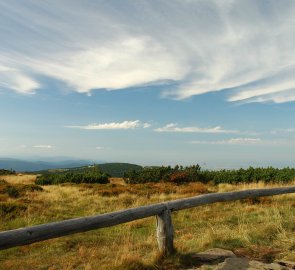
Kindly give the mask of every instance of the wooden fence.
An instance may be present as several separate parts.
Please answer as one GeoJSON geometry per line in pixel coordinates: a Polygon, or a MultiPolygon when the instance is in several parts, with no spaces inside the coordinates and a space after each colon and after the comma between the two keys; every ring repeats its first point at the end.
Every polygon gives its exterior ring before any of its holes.
{"type": "Polygon", "coordinates": [[[220,193],[214,193],[160,203],[139,207],[93,216],[71,219],[39,225],[12,230],[0,232],[0,250],[32,243],[77,233],[116,225],[152,216],[156,216],[157,226],[157,239],[160,251],[168,255],[174,251],[173,242],[173,227],[171,213],[172,212],[217,202],[221,202],[239,200],[248,198],[270,196],[291,193],[295,193],[295,187],[281,187],[283,188],[260,189],[245,190],[241,191],[220,193]]]}

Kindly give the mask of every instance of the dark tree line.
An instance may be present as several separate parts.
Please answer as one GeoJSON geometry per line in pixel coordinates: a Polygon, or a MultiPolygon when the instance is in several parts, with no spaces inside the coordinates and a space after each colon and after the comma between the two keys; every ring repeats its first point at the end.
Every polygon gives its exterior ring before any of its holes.
{"type": "Polygon", "coordinates": [[[202,176],[200,172],[201,169],[199,165],[195,165],[187,167],[180,166],[176,165],[174,168],[170,166],[152,167],[145,167],[144,169],[137,171],[133,170],[128,172],[124,174],[124,180],[128,183],[132,184],[137,183],[160,182],[167,182],[180,183],[198,181],[203,181],[202,176]]]}
{"type": "Polygon", "coordinates": [[[11,169],[12,170],[0,169],[0,175],[12,175],[16,173],[15,171],[11,169]]]}
{"type": "MultiPolygon", "coordinates": [[[[233,184],[246,183],[250,183],[262,181],[266,183],[287,183],[295,180],[295,169],[287,167],[288,168],[279,169],[271,167],[265,168],[257,168],[249,167],[248,169],[228,170],[201,170],[201,166],[197,165],[184,167],[178,165],[174,167],[169,166],[153,167],[146,167],[140,170],[131,170],[124,174],[124,180],[130,184],[156,182],[169,182],[177,184],[191,182],[199,182],[206,183],[210,182],[214,184],[225,183],[233,184]]],[[[110,175],[102,172],[97,166],[81,171],[73,171],[46,173],[37,177],[36,184],[45,185],[67,183],[98,183],[102,184],[109,183],[109,179],[110,175]]]]}
{"type": "Polygon", "coordinates": [[[200,182],[207,183],[211,181],[215,184],[224,183],[234,184],[243,183],[249,183],[262,181],[266,183],[287,183],[295,179],[295,169],[287,167],[288,168],[279,169],[271,167],[265,168],[257,168],[249,167],[248,169],[208,171],[210,170],[202,171],[200,166],[196,165],[185,167],[177,165],[173,168],[169,166],[155,167],[148,167],[138,171],[133,170],[124,174],[124,178],[127,183],[132,183],[165,182],[183,183],[188,182],[200,182]]]}
{"type": "Polygon", "coordinates": [[[290,168],[288,167],[280,169],[271,167],[265,168],[257,168],[249,167],[248,169],[228,170],[210,171],[206,171],[202,172],[204,178],[208,180],[208,181],[212,181],[216,184],[221,183],[228,183],[232,184],[243,183],[249,183],[262,181],[266,183],[287,183],[295,180],[295,168],[290,168]]]}

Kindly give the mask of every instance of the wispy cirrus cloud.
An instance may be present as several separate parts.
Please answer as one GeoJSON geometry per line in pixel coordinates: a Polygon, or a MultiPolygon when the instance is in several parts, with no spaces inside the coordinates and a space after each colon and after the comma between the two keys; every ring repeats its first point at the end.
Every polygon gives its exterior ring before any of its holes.
{"type": "Polygon", "coordinates": [[[154,131],[159,132],[172,132],[191,133],[239,133],[239,131],[235,130],[228,130],[224,129],[219,126],[204,128],[198,127],[196,126],[180,127],[175,123],[171,123],[162,127],[154,129],[154,131]]]}
{"type": "Polygon", "coordinates": [[[46,149],[50,149],[55,148],[51,145],[47,145],[43,144],[45,145],[34,145],[33,148],[46,149]]]}
{"type": "Polygon", "coordinates": [[[136,121],[126,121],[120,122],[100,123],[96,123],[87,125],[79,126],[65,126],[68,128],[72,128],[90,130],[123,130],[141,128],[147,128],[151,125],[148,123],[143,123],[139,120],[134,120],[136,121]]]}
{"type": "Polygon", "coordinates": [[[251,138],[237,137],[239,138],[234,138],[223,140],[215,140],[210,141],[200,140],[195,140],[190,142],[192,144],[217,145],[255,145],[282,146],[294,146],[295,144],[295,140],[289,139],[267,139],[255,138],[251,138]]]}
{"type": "Polygon", "coordinates": [[[193,141],[190,143],[195,144],[218,145],[220,144],[221,145],[227,144],[232,145],[238,145],[243,144],[241,145],[248,144],[258,144],[262,142],[264,142],[259,138],[232,138],[227,140],[211,141],[205,141],[199,140],[193,141]]]}
{"type": "Polygon", "coordinates": [[[274,135],[279,134],[285,133],[286,134],[290,134],[294,133],[295,135],[295,128],[276,128],[278,129],[274,129],[269,132],[274,135]]]}
{"type": "Polygon", "coordinates": [[[57,9],[55,3],[29,0],[24,3],[14,0],[0,2],[0,37],[2,41],[0,45],[1,88],[8,88],[21,93],[33,93],[42,86],[39,76],[46,76],[64,83],[74,91],[87,94],[94,89],[116,90],[146,84],[160,84],[167,81],[177,82],[177,86],[171,87],[162,94],[179,100],[216,91],[229,91],[228,102],[272,102],[281,103],[295,100],[295,81],[293,75],[295,71],[295,2],[291,0],[281,1],[231,0],[217,1],[213,0],[201,1],[136,1],[127,0],[122,3],[117,1],[83,2],[72,0],[69,12],[68,1],[60,0],[57,9]]]}
{"type": "MultiPolygon", "coordinates": [[[[1,65],[1,61],[0,63],[0,88],[7,89],[11,89],[17,92],[25,94],[33,94],[39,87],[40,89],[40,84],[29,76],[22,72],[22,71],[15,68],[11,68],[7,67],[1,65]]],[[[0,57],[1,55],[1,50],[0,52],[0,57]]]]}
{"type": "Polygon", "coordinates": [[[151,124],[149,123],[144,123],[143,126],[143,128],[150,128],[151,126],[151,124]]]}
{"type": "Polygon", "coordinates": [[[96,146],[95,149],[98,150],[107,150],[112,149],[110,147],[100,146],[96,146]]]}

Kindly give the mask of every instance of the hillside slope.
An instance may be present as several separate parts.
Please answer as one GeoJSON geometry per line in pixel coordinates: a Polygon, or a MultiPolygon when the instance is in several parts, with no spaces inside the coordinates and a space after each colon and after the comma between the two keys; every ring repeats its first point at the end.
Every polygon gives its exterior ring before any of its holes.
{"type": "Polygon", "coordinates": [[[143,169],[143,167],[139,165],[127,163],[104,163],[106,164],[101,164],[97,165],[99,169],[103,172],[107,173],[113,177],[123,177],[125,172],[127,172],[133,170],[138,171],[143,169]]]}

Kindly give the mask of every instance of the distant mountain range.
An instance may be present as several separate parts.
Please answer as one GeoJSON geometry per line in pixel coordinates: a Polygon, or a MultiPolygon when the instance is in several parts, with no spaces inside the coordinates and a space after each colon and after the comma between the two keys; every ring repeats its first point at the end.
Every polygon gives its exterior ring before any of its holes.
{"type": "Polygon", "coordinates": [[[124,173],[131,170],[140,170],[144,168],[139,165],[127,163],[120,163],[116,162],[112,163],[107,163],[97,164],[101,162],[94,162],[87,160],[81,160],[45,161],[27,161],[19,159],[7,158],[0,158],[0,169],[9,170],[13,170],[17,172],[22,172],[55,173],[69,171],[78,171],[82,172],[88,170],[95,165],[103,172],[107,173],[113,177],[123,177],[124,173]]]}
{"type": "Polygon", "coordinates": [[[28,172],[44,170],[52,169],[65,168],[71,168],[85,166],[92,164],[94,163],[88,160],[74,160],[52,161],[28,161],[19,159],[7,158],[0,158],[0,169],[14,170],[18,172],[28,172]]]}

